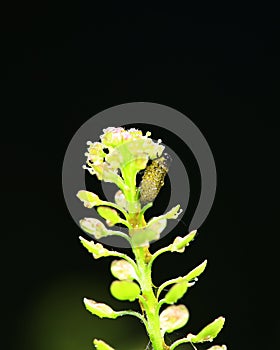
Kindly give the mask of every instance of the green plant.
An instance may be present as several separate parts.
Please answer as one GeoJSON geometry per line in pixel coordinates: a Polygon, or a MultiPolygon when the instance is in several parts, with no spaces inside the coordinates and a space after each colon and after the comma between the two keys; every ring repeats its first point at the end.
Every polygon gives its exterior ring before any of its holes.
{"type": "MultiPolygon", "coordinates": [[[[134,316],[140,319],[144,325],[154,350],[173,350],[183,343],[191,343],[195,349],[195,344],[213,340],[224,326],[224,318],[220,317],[202,329],[197,335],[189,334],[185,337],[177,340],[170,345],[166,345],[164,337],[166,333],[170,333],[184,326],[189,318],[188,309],[182,304],[176,304],[183,296],[206,267],[206,260],[184,276],[167,281],[157,288],[153,285],[151,276],[153,263],[158,256],[167,252],[174,252],[183,253],[185,249],[196,236],[196,231],[192,231],[183,237],[176,237],[172,244],[162,248],[152,254],[149,250],[150,242],[159,239],[161,233],[165,228],[168,220],[176,219],[181,212],[179,204],[164,214],[153,218],[146,222],[144,213],[153,205],[152,201],[146,204],[141,198],[141,186],[137,188],[136,179],[137,173],[147,168],[148,161],[158,159],[163,153],[164,147],[159,139],[157,143],[149,138],[150,133],[143,135],[140,130],[132,129],[114,128],[110,127],[104,130],[104,134],[100,136],[101,142],[88,143],[87,161],[84,167],[92,174],[97,176],[99,180],[116,184],[119,189],[116,193],[114,203],[102,200],[94,193],[84,190],[79,191],[77,195],[87,208],[97,207],[98,214],[105,220],[108,228],[119,224],[127,226],[128,234],[121,231],[108,229],[102,222],[94,218],[85,218],[79,221],[83,230],[96,239],[112,235],[117,235],[128,241],[133,253],[134,259],[123,253],[107,249],[101,244],[80,237],[81,243],[96,259],[109,256],[120,258],[111,262],[111,272],[116,279],[111,285],[110,289],[111,293],[116,299],[133,301],[138,299],[142,313],[130,310],[116,311],[106,304],[85,298],[84,303],[86,308],[94,315],[113,319],[126,315],[134,316]],[[161,309],[166,303],[167,307],[162,312],[161,309]],[[162,296],[167,287],[169,292],[162,296]]],[[[158,184],[153,182],[153,173],[145,178],[151,181],[151,186],[158,186],[156,190],[151,191],[156,194],[163,183],[164,174],[168,169],[161,169],[161,178],[158,184]]],[[[94,339],[94,345],[99,350],[109,350],[113,348],[101,340],[94,339]]],[[[208,350],[226,350],[224,346],[213,346],[208,350]]],[[[149,182],[145,182],[145,191],[149,191],[149,182]]]]}

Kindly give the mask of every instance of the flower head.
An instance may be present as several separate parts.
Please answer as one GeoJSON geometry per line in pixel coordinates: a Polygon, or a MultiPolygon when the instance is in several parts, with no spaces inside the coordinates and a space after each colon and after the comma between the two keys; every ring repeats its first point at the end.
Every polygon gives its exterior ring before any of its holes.
{"type": "Polygon", "coordinates": [[[162,154],[164,147],[161,143],[161,139],[155,142],[149,137],[152,134],[148,131],[144,136],[142,131],[134,128],[131,128],[127,130],[121,127],[110,127],[103,129],[103,133],[100,137],[101,142],[93,142],[88,141],[88,152],[85,154],[87,158],[86,165],[82,166],[92,174],[96,174],[97,178],[106,182],[112,182],[120,186],[123,180],[120,175],[121,174],[125,180],[125,177],[124,173],[129,166],[129,173],[135,175],[139,171],[145,168],[149,160],[157,158],[162,154]]]}

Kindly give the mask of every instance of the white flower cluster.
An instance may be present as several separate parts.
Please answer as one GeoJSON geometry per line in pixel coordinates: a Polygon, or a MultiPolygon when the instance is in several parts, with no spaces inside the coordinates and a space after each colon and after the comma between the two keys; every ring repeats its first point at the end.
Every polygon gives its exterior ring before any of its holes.
{"type": "Polygon", "coordinates": [[[132,167],[135,173],[145,168],[149,159],[154,159],[160,157],[165,147],[161,144],[161,140],[155,142],[149,137],[152,133],[148,132],[143,136],[142,131],[134,128],[126,130],[120,127],[110,127],[103,130],[103,133],[100,137],[101,142],[87,142],[88,150],[85,154],[87,158],[86,165],[82,166],[92,174],[96,174],[97,178],[106,182],[113,182],[117,184],[120,180],[119,173],[123,171],[128,164],[132,167]]]}

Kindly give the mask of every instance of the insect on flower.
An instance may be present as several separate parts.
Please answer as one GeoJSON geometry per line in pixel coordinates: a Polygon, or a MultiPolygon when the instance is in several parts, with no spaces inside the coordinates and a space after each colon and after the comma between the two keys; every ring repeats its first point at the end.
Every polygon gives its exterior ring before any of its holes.
{"type": "Polygon", "coordinates": [[[161,157],[154,159],[150,165],[148,165],[144,172],[140,186],[140,200],[141,204],[145,204],[154,201],[158,194],[161,188],[164,184],[164,179],[169,169],[172,159],[169,154],[165,153],[161,157]]]}

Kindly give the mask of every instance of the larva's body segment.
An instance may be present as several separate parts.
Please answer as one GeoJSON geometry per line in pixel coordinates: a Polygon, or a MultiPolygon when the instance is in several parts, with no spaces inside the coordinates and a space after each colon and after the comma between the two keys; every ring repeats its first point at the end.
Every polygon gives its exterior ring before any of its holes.
{"type": "Polygon", "coordinates": [[[154,201],[158,194],[161,188],[164,184],[164,179],[168,171],[171,162],[171,158],[168,154],[164,154],[164,155],[152,161],[152,162],[146,169],[143,175],[142,180],[140,186],[140,200],[141,204],[146,204],[154,201]]]}

